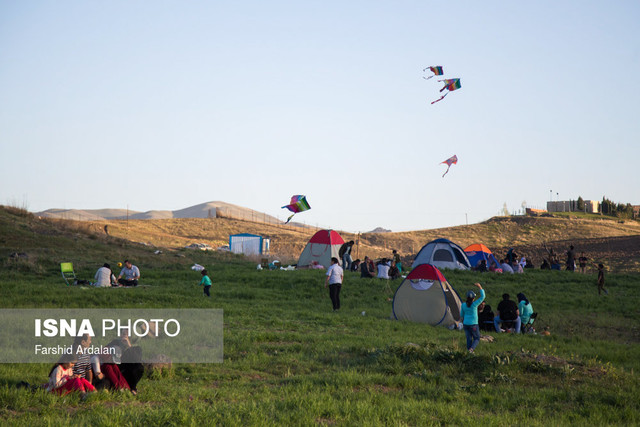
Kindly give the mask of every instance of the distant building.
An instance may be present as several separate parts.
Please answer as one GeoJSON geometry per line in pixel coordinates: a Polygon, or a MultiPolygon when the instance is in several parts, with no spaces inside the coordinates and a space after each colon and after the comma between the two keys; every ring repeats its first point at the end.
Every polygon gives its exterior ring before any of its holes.
{"type": "MultiPolygon", "coordinates": [[[[575,212],[579,211],[578,206],[577,200],[571,200],[569,201],[553,201],[547,202],[547,210],[550,212],[575,212]]],[[[584,200],[584,207],[581,211],[589,213],[599,213],[599,208],[600,202],[596,201],[588,200],[584,200]]]]}
{"type": "Polygon", "coordinates": [[[632,205],[633,213],[633,218],[639,218],[640,216],[640,205],[632,205]]]}

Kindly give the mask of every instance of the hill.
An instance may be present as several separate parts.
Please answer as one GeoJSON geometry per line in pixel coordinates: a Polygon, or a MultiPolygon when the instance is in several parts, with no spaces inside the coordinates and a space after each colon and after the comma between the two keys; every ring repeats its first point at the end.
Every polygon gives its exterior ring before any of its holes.
{"type": "MultiPolygon", "coordinates": [[[[496,217],[482,223],[429,230],[406,232],[366,233],[358,235],[341,231],[342,238],[358,242],[353,251],[354,258],[389,256],[392,249],[397,249],[402,256],[405,265],[410,264],[414,256],[423,245],[434,239],[442,237],[450,239],[464,248],[473,243],[484,243],[500,257],[510,248],[533,259],[534,264],[539,265],[545,252],[544,244],[562,255],[572,243],[578,253],[584,251],[591,260],[605,263],[613,271],[640,271],[640,224],[636,221],[620,221],[598,217],[580,218],[571,216],[549,217],[496,217]]],[[[83,231],[101,239],[115,238],[163,248],[181,248],[192,243],[205,243],[215,247],[227,245],[230,234],[245,233],[259,234],[271,240],[271,258],[277,258],[286,263],[294,263],[309,239],[318,230],[277,223],[272,224],[256,221],[217,217],[213,218],[200,218],[136,220],[96,220],[83,222],[58,220],[57,224],[83,231]]],[[[196,211],[202,212],[208,204],[202,204],[196,211]]]]}
{"type": "Polygon", "coordinates": [[[221,217],[257,221],[261,221],[267,223],[277,224],[282,222],[276,218],[257,211],[228,203],[219,201],[213,201],[173,211],[167,210],[154,210],[143,212],[121,209],[91,209],[87,210],[75,209],[50,209],[35,213],[35,215],[48,218],[65,219],[83,221],[114,220],[157,219],[186,218],[204,218],[221,217]]]}

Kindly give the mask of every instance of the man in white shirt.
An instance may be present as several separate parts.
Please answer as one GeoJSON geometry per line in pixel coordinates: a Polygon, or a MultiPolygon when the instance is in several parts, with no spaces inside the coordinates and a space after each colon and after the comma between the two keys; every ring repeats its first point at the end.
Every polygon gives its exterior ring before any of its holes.
{"type": "Polygon", "coordinates": [[[140,277],[140,272],[137,266],[133,265],[129,260],[125,260],[124,264],[125,264],[120,273],[118,277],[118,281],[121,285],[126,286],[138,286],[138,280],[140,277]]]}
{"type": "Polygon", "coordinates": [[[333,310],[335,311],[339,310],[340,306],[339,294],[340,292],[343,279],[343,269],[340,267],[338,259],[335,257],[331,257],[331,266],[327,269],[325,284],[325,289],[328,285],[331,300],[333,305],[333,310]]]}

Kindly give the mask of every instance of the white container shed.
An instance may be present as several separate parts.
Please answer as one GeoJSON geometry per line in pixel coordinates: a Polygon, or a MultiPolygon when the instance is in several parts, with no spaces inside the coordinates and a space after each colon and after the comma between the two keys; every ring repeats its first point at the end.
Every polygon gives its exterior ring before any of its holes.
{"type": "Polygon", "coordinates": [[[229,235],[229,247],[231,252],[236,253],[241,253],[247,255],[258,255],[269,252],[270,240],[258,235],[244,233],[233,235],[229,235]]]}

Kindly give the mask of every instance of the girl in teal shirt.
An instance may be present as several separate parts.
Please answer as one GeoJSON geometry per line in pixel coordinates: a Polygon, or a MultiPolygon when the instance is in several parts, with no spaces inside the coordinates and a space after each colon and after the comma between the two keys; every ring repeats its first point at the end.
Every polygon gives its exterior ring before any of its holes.
{"type": "Polygon", "coordinates": [[[463,327],[466,336],[467,348],[470,353],[473,353],[479,342],[480,338],[477,308],[485,298],[485,293],[480,283],[473,284],[480,289],[480,297],[474,301],[476,294],[472,291],[467,291],[467,300],[462,304],[461,311],[461,315],[463,323],[463,327]]]}

